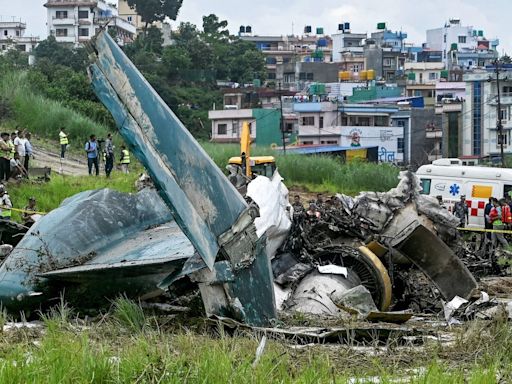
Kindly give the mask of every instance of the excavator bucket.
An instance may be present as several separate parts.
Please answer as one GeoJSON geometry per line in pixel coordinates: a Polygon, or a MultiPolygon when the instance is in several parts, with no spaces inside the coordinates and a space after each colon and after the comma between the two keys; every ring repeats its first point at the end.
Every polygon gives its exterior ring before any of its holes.
{"type": "Polygon", "coordinates": [[[106,31],[102,31],[94,38],[93,45],[96,51],[94,62],[88,69],[94,92],[112,114],[125,141],[129,146],[132,152],[147,169],[164,201],[170,208],[178,224],[195,248],[210,272],[209,277],[215,281],[200,280],[201,291],[208,292],[203,286],[216,285],[227,288],[217,290],[215,299],[203,297],[207,312],[223,315],[229,308],[240,314],[239,319],[254,325],[263,325],[276,315],[274,305],[262,307],[257,305],[257,301],[274,302],[270,264],[263,245],[265,238],[257,239],[254,219],[258,214],[246,202],[180,121],[131,62],[106,31]],[[217,271],[216,261],[219,256],[229,261],[232,280],[219,280],[213,272],[217,271]],[[251,292],[251,295],[235,295],[241,292],[251,292]]]}

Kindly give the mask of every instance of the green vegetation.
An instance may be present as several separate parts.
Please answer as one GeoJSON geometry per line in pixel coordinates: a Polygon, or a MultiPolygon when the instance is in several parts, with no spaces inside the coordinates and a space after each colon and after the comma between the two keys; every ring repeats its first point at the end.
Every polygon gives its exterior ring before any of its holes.
{"type": "Polygon", "coordinates": [[[73,109],[64,106],[62,102],[56,101],[33,91],[34,83],[31,79],[31,73],[11,71],[0,76],[0,93],[5,100],[10,100],[8,113],[9,119],[2,125],[5,130],[11,131],[17,126],[23,129],[27,129],[37,136],[57,139],[60,127],[66,127],[68,134],[72,141],[72,145],[78,142],[80,147],[85,143],[90,134],[95,134],[99,137],[105,137],[108,129],[106,125],[100,124],[73,109]]]}
{"type": "MultiPolygon", "coordinates": [[[[272,155],[276,157],[276,162],[280,173],[288,187],[303,187],[313,192],[320,191],[325,191],[333,193],[343,193],[353,195],[365,190],[376,191],[386,191],[397,186],[399,169],[393,166],[385,164],[375,164],[360,162],[356,162],[349,164],[343,164],[337,159],[325,156],[283,155],[269,148],[257,148],[253,149],[251,155],[255,156],[262,155],[272,155]]],[[[239,156],[239,146],[234,144],[224,144],[202,143],[204,148],[220,168],[224,170],[230,157],[239,156]]]]}
{"type": "Polygon", "coordinates": [[[44,330],[20,329],[0,333],[0,383],[129,383],[133,382],[168,383],[357,383],[376,382],[374,377],[379,377],[383,383],[401,382],[416,383],[490,383],[509,382],[512,378],[512,330],[505,321],[475,322],[454,330],[455,342],[451,344],[432,343],[420,346],[399,347],[393,336],[379,349],[355,350],[346,345],[337,344],[294,347],[294,341],[268,341],[258,365],[252,366],[259,341],[257,334],[243,332],[230,335],[220,326],[205,327],[204,321],[190,328],[181,324],[197,324],[191,319],[186,323],[142,313],[138,305],[121,298],[110,314],[103,316],[99,322],[85,326],[82,320],[73,320],[73,311],[63,302],[42,318],[44,330]],[[119,322],[120,311],[124,320],[119,322]]]}
{"type": "MultiPolygon", "coordinates": [[[[9,185],[8,189],[14,208],[22,208],[27,205],[29,197],[34,196],[37,200],[37,207],[39,211],[47,212],[58,207],[65,199],[83,191],[96,189],[109,188],[123,192],[135,192],[135,182],[139,175],[135,171],[127,175],[117,172],[113,173],[111,178],[88,176],[76,177],[53,175],[50,182],[46,183],[26,183],[9,185]]],[[[20,219],[20,214],[13,211],[13,219],[19,221],[20,219]]]]}

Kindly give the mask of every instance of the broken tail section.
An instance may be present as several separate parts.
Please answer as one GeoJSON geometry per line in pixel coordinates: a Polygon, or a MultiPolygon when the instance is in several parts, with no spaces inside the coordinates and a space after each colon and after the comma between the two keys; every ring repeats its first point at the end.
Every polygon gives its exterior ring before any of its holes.
{"type": "Polygon", "coordinates": [[[93,43],[96,53],[94,63],[88,68],[94,91],[102,102],[112,113],[121,134],[133,153],[149,172],[162,198],[171,209],[177,223],[190,240],[211,272],[216,270],[216,260],[220,255],[229,261],[229,267],[234,276],[234,281],[201,281],[200,285],[224,285],[215,301],[203,296],[207,312],[225,316],[225,308],[234,309],[232,303],[241,302],[243,310],[239,319],[254,325],[264,325],[275,316],[275,312],[270,263],[263,246],[264,238],[257,239],[254,218],[258,215],[246,202],[179,120],[107,33],[103,30],[96,37],[93,43]],[[263,309],[253,310],[258,302],[273,303],[263,309]],[[216,305],[209,308],[207,304],[214,301],[216,305]],[[239,292],[247,293],[244,298],[239,292]]]}

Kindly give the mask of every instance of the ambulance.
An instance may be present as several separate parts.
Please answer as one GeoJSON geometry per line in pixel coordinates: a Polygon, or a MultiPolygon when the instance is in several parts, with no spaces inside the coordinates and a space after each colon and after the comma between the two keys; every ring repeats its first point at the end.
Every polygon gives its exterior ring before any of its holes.
{"type": "Polygon", "coordinates": [[[452,211],[455,203],[460,200],[461,195],[465,195],[469,211],[469,220],[468,227],[473,227],[484,228],[484,209],[490,197],[494,197],[498,199],[508,196],[512,189],[512,169],[471,166],[463,166],[461,160],[457,159],[441,159],[435,161],[430,165],[426,165],[419,168],[416,174],[421,181],[422,189],[422,193],[432,196],[442,196],[445,205],[449,211],[452,211]]]}

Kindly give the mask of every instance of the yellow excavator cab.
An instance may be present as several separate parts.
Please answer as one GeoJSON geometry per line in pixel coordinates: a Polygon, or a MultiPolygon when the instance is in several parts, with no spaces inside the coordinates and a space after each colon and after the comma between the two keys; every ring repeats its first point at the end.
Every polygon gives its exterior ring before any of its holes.
{"type": "Polygon", "coordinates": [[[241,146],[240,150],[241,156],[230,158],[229,163],[231,165],[240,167],[244,170],[245,176],[251,179],[257,175],[265,176],[271,179],[276,169],[275,158],[272,156],[258,156],[254,157],[250,156],[250,147],[251,143],[249,123],[245,121],[242,126],[241,138],[240,142],[241,146]]]}
{"type": "MultiPolygon", "coordinates": [[[[254,175],[258,175],[265,176],[271,179],[276,169],[275,157],[271,156],[259,156],[257,157],[249,157],[250,173],[246,176],[252,177],[254,175]]],[[[242,157],[233,157],[229,159],[229,165],[242,166],[242,157]]]]}

